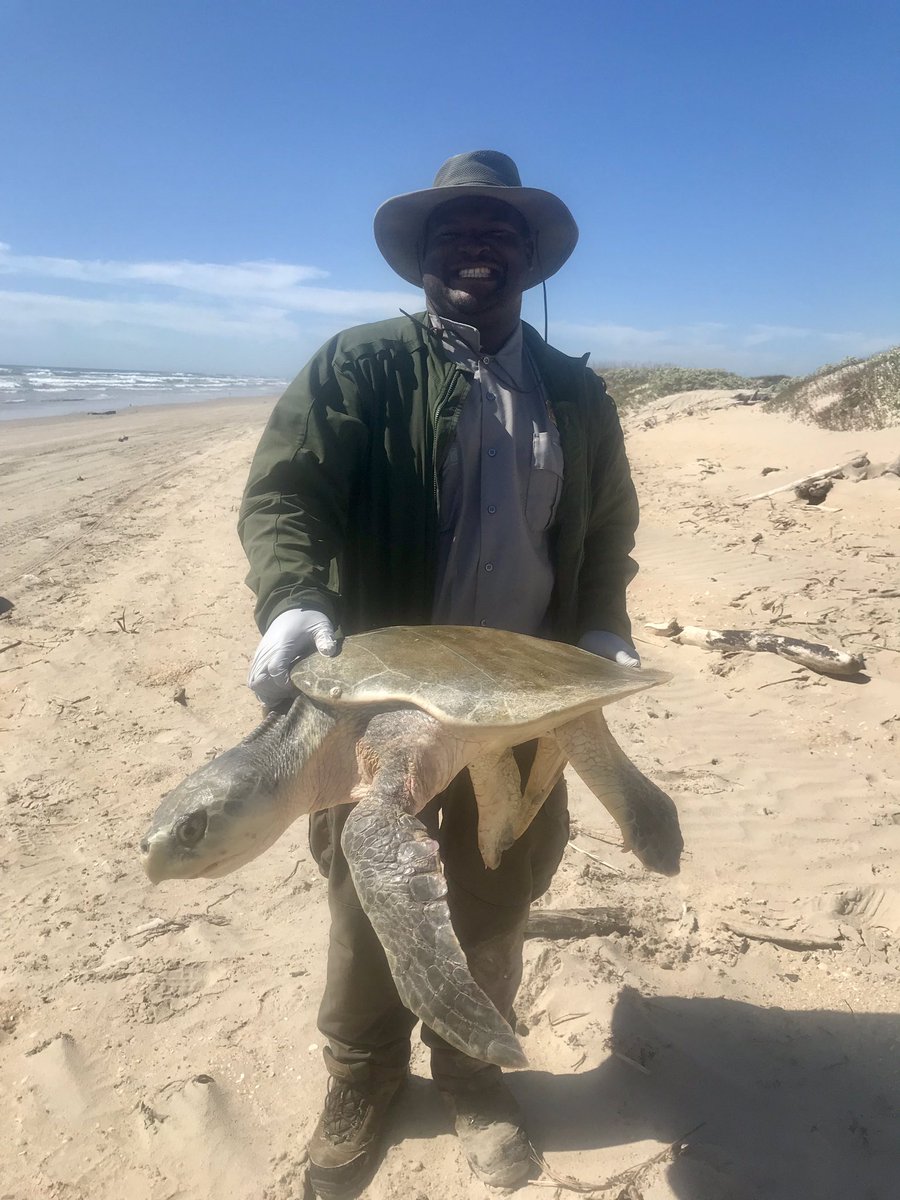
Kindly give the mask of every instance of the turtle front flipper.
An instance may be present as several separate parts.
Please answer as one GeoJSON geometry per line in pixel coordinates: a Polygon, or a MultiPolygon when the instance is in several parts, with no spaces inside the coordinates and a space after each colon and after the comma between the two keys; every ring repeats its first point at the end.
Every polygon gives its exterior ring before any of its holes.
{"type": "Polygon", "coordinates": [[[671,798],[641,772],[616,743],[601,712],[597,709],[557,727],[554,733],[571,766],[612,815],[622,831],[625,850],[631,850],[647,869],[666,875],[676,875],[680,869],[680,859],[684,844],[675,805],[671,798]]]}
{"type": "Polygon", "coordinates": [[[359,899],[385,951],[402,1003],[449,1043],[469,1056],[503,1067],[521,1067],[527,1061],[515,1034],[470,974],[463,952],[452,928],[436,842],[429,838],[421,822],[403,809],[403,782],[386,791],[377,775],[370,785],[355,790],[359,801],[348,817],[340,839],[359,899]]]}

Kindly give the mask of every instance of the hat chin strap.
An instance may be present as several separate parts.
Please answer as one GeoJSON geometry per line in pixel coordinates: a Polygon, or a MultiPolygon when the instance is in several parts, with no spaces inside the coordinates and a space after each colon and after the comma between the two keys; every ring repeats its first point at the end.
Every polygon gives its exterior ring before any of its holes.
{"type": "MultiPolygon", "coordinates": [[[[541,282],[544,314],[544,331],[543,335],[545,343],[548,343],[548,305],[546,281],[542,276],[541,282]]],[[[535,231],[533,238],[534,256],[540,273],[543,276],[539,250],[539,231],[535,231]]]]}

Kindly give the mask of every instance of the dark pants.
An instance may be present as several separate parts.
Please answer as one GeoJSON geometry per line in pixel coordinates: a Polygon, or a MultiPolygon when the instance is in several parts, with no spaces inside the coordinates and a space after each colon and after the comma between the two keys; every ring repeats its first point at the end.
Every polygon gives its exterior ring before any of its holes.
{"type": "MultiPolygon", "coordinates": [[[[521,979],[524,931],[531,902],[547,890],[568,841],[567,793],[564,779],[559,780],[527,831],[504,854],[496,871],[485,868],[477,844],[477,809],[468,773],[464,771],[418,815],[431,836],[439,842],[453,926],[467,958],[471,974],[507,1020],[521,979]]],[[[372,1082],[405,1073],[409,1062],[411,1033],[418,1019],[401,1004],[382,946],[360,905],[339,838],[351,806],[340,806],[310,816],[310,847],[321,872],[328,877],[331,926],[325,989],[319,1012],[319,1029],[329,1042],[324,1055],[329,1072],[340,1077],[372,1082]]],[[[430,1048],[434,1081],[449,1090],[465,1085],[475,1074],[485,1083],[484,1071],[499,1075],[499,1070],[454,1049],[430,1029],[423,1027],[422,1039],[430,1048]]],[[[515,749],[521,772],[526,773],[534,754],[535,742],[515,749]]]]}

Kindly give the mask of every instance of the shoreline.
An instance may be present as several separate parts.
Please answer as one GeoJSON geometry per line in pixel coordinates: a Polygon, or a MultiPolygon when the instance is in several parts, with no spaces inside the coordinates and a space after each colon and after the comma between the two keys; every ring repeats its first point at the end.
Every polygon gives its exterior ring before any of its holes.
{"type": "Polygon", "coordinates": [[[67,549],[90,541],[98,530],[115,524],[115,513],[125,507],[132,511],[132,529],[144,528],[147,512],[165,507],[171,488],[190,481],[206,462],[221,456],[239,455],[238,465],[225,472],[217,487],[239,488],[243,484],[254,449],[274,403],[269,397],[248,399],[237,397],[184,404],[131,406],[101,418],[79,413],[6,422],[0,441],[0,592],[14,600],[22,587],[22,578],[66,561],[66,573],[80,571],[80,564],[67,562],[67,549]]]}
{"type": "MultiPolygon", "coordinates": [[[[67,420],[73,417],[91,417],[95,419],[113,415],[120,415],[135,410],[151,412],[171,408],[190,408],[218,404],[230,404],[271,401],[273,405],[282,393],[261,393],[254,392],[246,394],[230,394],[219,396],[180,396],[170,399],[153,398],[144,402],[131,399],[125,404],[108,403],[113,406],[109,409],[88,410],[84,408],[77,408],[67,411],[69,405],[93,404],[93,401],[47,401],[43,404],[54,411],[36,411],[44,406],[39,402],[6,402],[0,405],[0,424],[41,423],[50,420],[67,420]],[[13,410],[26,406],[29,411],[21,414],[13,410]]],[[[101,405],[108,402],[98,401],[101,405]]]]}

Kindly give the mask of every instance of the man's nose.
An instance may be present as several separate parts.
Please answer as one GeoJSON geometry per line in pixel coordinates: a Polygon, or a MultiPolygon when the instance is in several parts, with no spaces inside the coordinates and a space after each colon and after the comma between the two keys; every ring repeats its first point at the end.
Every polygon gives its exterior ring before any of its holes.
{"type": "Polygon", "coordinates": [[[460,240],[459,245],[462,250],[469,254],[478,255],[488,252],[491,249],[488,241],[484,234],[476,231],[468,231],[460,240]]]}

